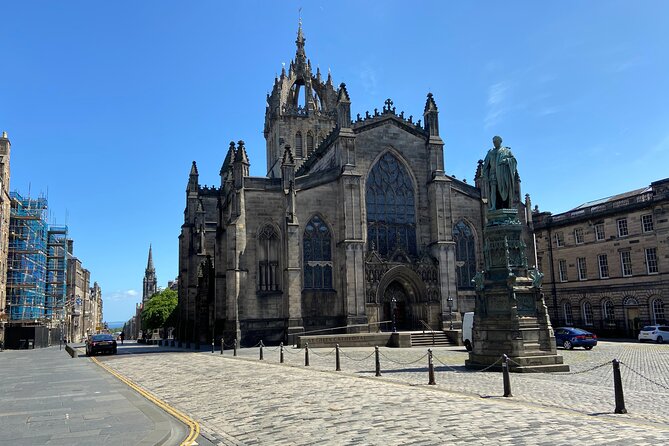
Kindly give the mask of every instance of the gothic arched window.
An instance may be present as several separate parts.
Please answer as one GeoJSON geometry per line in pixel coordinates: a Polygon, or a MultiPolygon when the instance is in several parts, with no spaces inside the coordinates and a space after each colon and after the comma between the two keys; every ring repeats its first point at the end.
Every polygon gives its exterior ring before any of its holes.
{"type": "Polygon", "coordinates": [[[265,225],[258,234],[258,289],[261,291],[276,291],[280,289],[279,280],[280,276],[280,272],[278,267],[279,263],[279,236],[275,228],[271,225],[265,225]]]}
{"type": "Polygon", "coordinates": [[[375,249],[380,255],[385,256],[391,254],[396,248],[400,248],[411,254],[416,254],[416,242],[415,205],[413,183],[406,169],[392,153],[385,153],[370,171],[366,185],[366,195],[368,238],[368,249],[375,249]]]}
{"type": "Polygon", "coordinates": [[[306,224],[303,239],[304,281],[304,289],[332,289],[332,269],[331,234],[328,226],[324,223],[320,217],[316,215],[306,224]]]}
{"type": "Polygon", "coordinates": [[[300,131],[298,131],[295,136],[295,156],[300,158],[303,157],[303,146],[302,135],[300,131]]]}
{"type": "Polygon", "coordinates": [[[306,143],[307,149],[307,157],[310,156],[314,149],[314,138],[312,133],[308,131],[307,135],[307,139],[306,143]]]}
{"type": "Polygon", "coordinates": [[[473,232],[468,224],[460,220],[453,228],[453,239],[456,246],[457,284],[458,288],[473,288],[472,280],[476,274],[475,241],[473,232]]]}

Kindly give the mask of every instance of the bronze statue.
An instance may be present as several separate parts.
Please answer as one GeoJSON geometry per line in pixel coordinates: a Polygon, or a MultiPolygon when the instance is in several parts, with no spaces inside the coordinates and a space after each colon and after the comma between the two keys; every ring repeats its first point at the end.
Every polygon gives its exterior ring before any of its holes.
{"type": "Polygon", "coordinates": [[[488,151],[483,164],[483,170],[482,174],[487,186],[488,204],[491,210],[512,208],[513,198],[515,195],[515,179],[517,167],[517,162],[515,158],[508,147],[501,147],[502,138],[496,135],[493,139],[494,147],[488,151]]]}

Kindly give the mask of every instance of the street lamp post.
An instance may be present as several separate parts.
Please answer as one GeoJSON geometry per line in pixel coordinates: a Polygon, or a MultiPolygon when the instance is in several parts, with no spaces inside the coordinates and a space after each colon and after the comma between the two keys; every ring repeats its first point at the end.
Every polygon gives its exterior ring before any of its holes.
{"type": "Polygon", "coordinates": [[[453,302],[453,298],[449,295],[447,298],[447,303],[449,311],[449,315],[450,329],[451,331],[453,328],[453,316],[452,312],[453,302]]]}
{"type": "Polygon", "coordinates": [[[396,308],[397,302],[395,297],[392,297],[390,302],[391,306],[392,331],[393,333],[397,332],[396,325],[396,308]]]}

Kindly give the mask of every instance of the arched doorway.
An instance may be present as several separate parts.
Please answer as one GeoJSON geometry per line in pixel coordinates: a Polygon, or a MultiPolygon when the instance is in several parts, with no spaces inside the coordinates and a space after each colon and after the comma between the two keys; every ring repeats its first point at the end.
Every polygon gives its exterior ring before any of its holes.
{"type": "Polygon", "coordinates": [[[623,303],[626,326],[626,335],[629,337],[635,337],[641,327],[641,323],[639,315],[639,305],[637,299],[633,297],[629,296],[624,299],[623,303]]]}
{"type": "Polygon", "coordinates": [[[417,330],[421,329],[420,320],[426,310],[424,308],[427,296],[426,288],[419,276],[407,266],[396,266],[385,273],[379,284],[378,295],[383,321],[392,321],[394,312],[396,329],[400,331],[417,330]]]}

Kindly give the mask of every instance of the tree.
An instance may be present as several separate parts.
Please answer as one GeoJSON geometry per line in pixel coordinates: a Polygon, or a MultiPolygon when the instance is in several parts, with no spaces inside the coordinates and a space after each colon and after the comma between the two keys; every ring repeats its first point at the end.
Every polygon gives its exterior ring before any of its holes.
{"type": "Polygon", "coordinates": [[[153,295],[145,305],[141,313],[142,327],[145,330],[152,330],[175,325],[176,309],[178,302],[176,290],[166,289],[153,295]]]}

